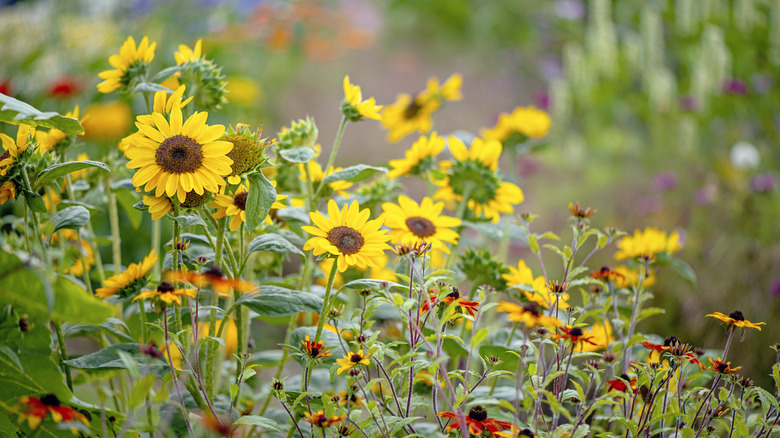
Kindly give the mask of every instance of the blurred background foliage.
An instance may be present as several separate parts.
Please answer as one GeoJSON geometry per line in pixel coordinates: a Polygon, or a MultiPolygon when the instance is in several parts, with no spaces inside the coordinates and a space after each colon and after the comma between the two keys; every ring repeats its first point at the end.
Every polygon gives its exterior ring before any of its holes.
{"type": "MultiPolygon", "coordinates": [[[[654,290],[656,303],[667,312],[642,324],[645,331],[675,336],[704,348],[718,348],[723,333],[702,315],[741,309],[751,321],[767,321],[765,330],[736,347],[735,354],[744,358],[745,373],[761,381],[775,358],[769,347],[780,340],[774,317],[780,310],[780,238],[777,174],[780,167],[780,90],[780,0],[492,0],[334,0],[330,1],[184,0],[8,0],[0,1],[0,91],[45,110],[67,112],[79,104],[89,146],[73,148],[73,156],[97,145],[108,150],[132,129],[131,111],[144,113],[143,103],[96,93],[97,72],[109,67],[107,59],[130,34],[138,40],[145,34],[158,43],[155,65],[170,66],[177,46],[203,39],[205,56],[220,65],[229,82],[229,104],[209,118],[216,122],[262,124],[270,137],[291,121],[309,115],[316,118],[324,145],[329,145],[338,124],[342,77],[347,74],[380,103],[391,104],[397,93],[422,90],[428,77],[443,79],[456,70],[464,75],[463,99],[437,112],[434,128],[441,134],[464,131],[476,134],[517,106],[534,105],[551,112],[554,127],[545,141],[516,154],[515,175],[527,198],[520,210],[540,214],[543,225],[559,233],[566,227],[567,203],[575,201],[599,209],[592,223],[629,231],[647,226],[680,231],[686,248],[678,256],[691,265],[699,280],[693,286],[670,270],[663,271],[654,290]]],[[[350,128],[338,165],[377,164],[401,156],[415,138],[388,145],[379,124],[363,123],[350,128]]],[[[121,223],[128,232],[143,237],[149,228],[126,207],[121,223]]],[[[514,247],[510,264],[531,254],[523,247],[514,247]]],[[[126,258],[139,259],[146,249],[126,247],[126,258]]],[[[594,263],[608,265],[615,263],[605,258],[594,263]]]]}

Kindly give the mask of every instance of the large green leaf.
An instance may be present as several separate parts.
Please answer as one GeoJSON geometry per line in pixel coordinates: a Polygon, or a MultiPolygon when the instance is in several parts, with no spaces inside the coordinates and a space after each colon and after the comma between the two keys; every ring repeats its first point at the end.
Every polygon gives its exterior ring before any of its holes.
{"type": "Polygon", "coordinates": [[[272,252],[280,254],[289,254],[293,253],[299,255],[301,262],[305,262],[305,254],[281,235],[272,233],[257,236],[250,242],[247,253],[251,253],[255,251],[263,251],[272,252]]]}
{"type": "Polygon", "coordinates": [[[71,135],[79,135],[84,134],[84,129],[77,119],[63,116],[55,112],[43,112],[26,103],[9,96],[0,93],[0,121],[16,125],[23,124],[40,127],[54,128],[71,135]]]}
{"type": "Polygon", "coordinates": [[[264,429],[269,430],[274,430],[284,433],[277,422],[271,419],[264,417],[252,415],[247,415],[241,417],[234,422],[233,425],[245,425],[258,426],[264,429]]]}
{"type": "Polygon", "coordinates": [[[313,159],[315,155],[315,150],[307,146],[303,146],[295,148],[287,149],[282,149],[278,151],[279,155],[286,160],[293,163],[306,163],[313,159]]]}
{"type": "Polygon", "coordinates": [[[268,215],[272,206],[276,199],[276,189],[261,172],[257,172],[248,176],[249,184],[249,189],[246,202],[246,227],[249,232],[253,231],[268,215]]]}
{"type": "Polygon", "coordinates": [[[77,230],[86,225],[90,219],[90,213],[84,206],[72,206],[59,211],[53,216],[51,220],[53,224],[52,234],[61,229],[68,229],[77,230]]]}
{"type": "Polygon", "coordinates": [[[51,319],[58,322],[91,323],[99,323],[113,315],[113,307],[87,293],[83,287],[75,283],[71,278],[64,276],[58,276],[52,281],[39,269],[27,265],[16,255],[0,250],[0,304],[13,306],[20,311],[41,319],[51,319]]]}
{"type": "Polygon", "coordinates": [[[35,185],[39,187],[43,186],[45,183],[70,173],[90,167],[97,167],[109,172],[111,171],[106,164],[98,161],[85,160],[83,161],[72,161],[61,163],[53,164],[39,173],[35,185]]]}
{"type": "Polygon", "coordinates": [[[151,356],[141,354],[139,344],[135,343],[123,343],[113,345],[95,352],[66,361],[67,364],[73,368],[93,372],[126,369],[127,366],[120,356],[119,352],[126,352],[138,364],[138,369],[147,372],[153,371],[157,374],[163,374],[170,371],[167,362],[162,358],[155,358],[151,356]]]}
{"type": "Polygon", "coordinates": [[[246,294],[239,299],[236,303],[247,307],[261,316],[268,317],[279,317],[292,315],[301,312],[320,312],[322,306],[323,300],[315,295],[308,293],[274,286],[262,285],[259,294],[246,294]]]}
{"type": "Polygon", "coordinates": [[[388,169],[383,167],[379,167],[364,165],[354,165],[356,166],[351,166],[326,176],[323,180],[324,184],[343,180],[351,182],[358,182],[366,179],[378,172],[387,173],[388,169]]]}

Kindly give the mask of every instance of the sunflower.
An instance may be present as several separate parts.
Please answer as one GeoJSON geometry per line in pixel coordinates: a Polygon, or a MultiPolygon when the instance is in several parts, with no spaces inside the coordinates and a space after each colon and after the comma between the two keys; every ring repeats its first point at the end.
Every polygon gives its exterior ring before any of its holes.
{"type": "Polygon", "coordinates": [[[454,137],[449,137],[449,149],[456,159],[454,163],[445,161],[440,164],[441,169],[446,172],[442,177],[434,179],[434,183],[440,187],[434,195],[435,199],[441,199],[447,202],[462,202],[465,193],[468,197],[467,205],[476,216],[483,216],[497,224],[501,213],[513,213],[513,205],[523,202],[524,198],[522,190],[517,186],[511,183],[502,181],[496,173],[498,162],[502,149],[501,143],[494,141],[487,141],[477,138],[473,141],[470,150],[466,148],[462,141],[454,137]]]}
{"type": "Polygon", "coordinates": [[[232,160],[225,155],[233,148],[232,143],[216,140],[224,134],[224,126],[220,125],[207,126],[205,122],[208,116],[206,112],[197,112],[182,124],[182,113],[179,105],[174,105],[170,115],[170,124],[164,115],[158,112],[153,113],[155,127],[139,122],[135,123],[142,134],[125,153],[129,160],[126,166],[132,169],[138,169],[132,179],[134,185],[148,192],[154,190],[156,196],[166,195],[170,197],[177,196],[180,203],[184,203],[187,192],[193,191],[201,195],[206,191],[215,193],[219,191],[219,186],[224,184],[222,177],[230,174],[232,160]]]}
{"type": "MultiPolygon", "coordinates": [[[[321,166],[315,161],[310,161],[308,164],[308,173],[306,164],[302,163],[297,164],[300,173],[299,178],[302,181],[307,182],[308,180],[307,176],[310,171],[311,175],[311,180],[315,187],[327,176],[343,169],[340,167],[330,168],[327,173],[324,173],[321,166]]],[[[336,193],[345,198],[350,197],[346,190],[352,187],[353,183],[344,180],[327,183],[327,187],[332,193],[336,193]]],[[[325,198],[329,197],[330,193],[326,191],[321,192],[321,196],[325,198]]]]}
{"type": "Polygon", "coordinates": [[[394,104],[385,107],[382,116],[382,125],[389,130],[388,137],[389,142],[396,142],[411,133],[417,131],[424,133],[429,132],[432,124],[431,116],[441,105],[443,100],[457,100],[461,98],[460,90],[462,83],[462,76],[458,74],[453,74],[440,86],[437,79],[433,78],[429,79],[426,89],[413,97],[408,94],[399,94],[394,104]]]}
{"type": "Polygon", "coordinates": [[[335,201],[329,199],[327,219],[320,211],[311,212],[310,217],[315,226],[303,226],[301,229],[314,236],[304,244],[304,251],[312,249],[314,256],[319,256],[325,253],[337,258],[338,271],[343,272],[350,266],[356,266],[361,269],[377,266],[378,259],[390,248],[386,243],[390,238],[385,231],[380,231],[382,224],[381,219],[368,220],[371,212],[367,209],[361,210],[357,201],[353,201],[351,205],[345,205],[340,212],[335,201]]]}
{"type": "Polygon", "coordinates": [[[10,200],[14,200],[16,195],[16,186],[14,182],[10,181],[4,181],[0,187],[0,205],[4,204],[10,200]]]}
{"type": "Polygon", "coordinates": [[[550,327],[556,327],[560,324],[558,319],[543,314],[542,309],[536,302],[530,302],[522,304],[517,304],[504,301],[499,301],[496,311],[501,312],[508,313],[508,320],[514,322],[522,322],[526,327],[530,328],[539,326],[550,327]]]}
{"type": "Polygon", "coordinates": [[[745,318],[741,310],[736,310],[727,315],[720,312],[715,312],[711,314],[706,315],[706,317],[713,317],[721,321],[726,323],[730,326],[733,326],[741,328],[744,330],[744,328],[754,328],[761,331],[760,325],[765,325],[765,322],[753,323],[745,319],[745,318]]]}
{"type": "Polygon", "coordinates": [[[192,298],[196,297],[198,292],[197,289],[176,289],[171,283],[162,280],[155,290],[149,290],[142,292],[135,297],[133,301],[150,298],[156,301],[161,301],[170,305],[174,304],[181,305],[181,297],[184,296],[192,298]]]}
{"type": "Polygon", "coordinates": [[[178,47],[178,51],[174,53],[174,57],[178,66],[188,62],[196,61],[200,59],[202,54],[202,40],[199,39],[196,43],[192,49],[184,44],[180,44],[178,47]]]}
{"type": "Polygon", "coordinates": [[[28,125],[20,124],[17,132],[16,141],[7,135],[0,133],[0,138],[4,151],[0,156],[0,176],[5,176],[11,168],[17,161],[20,155],[24,153],[31,144],[31,138],[36,135],[35,128],[28,125]]]}
{"type": "Polygon", "coordinates": [[[347,354],[343,355],[343,359],[337,359],[336,361],[340,367],[337,371],[337,374],[340,374],[345,371],[349,370],[354,367],[360,364],[365,365],[370,365],[370,358],[372,354],[367,352],[365,355],[363,349],[360,349],[356,354],[351,351],[347,354]]]}
{"type": "MultiPolygon", "coordinates": [[[[497,437],[500,431],[512,427],[511,423],[494,419],[488,417],[487,409],[479,405],[475,405],[469,411],[465,418],[466,422],[466,426],[471,436],[481,436],[486,429],[491,437],[497,437]]],[[[448,418],[456,421],[447,426],[446,431],[448,433],[455,429],[461,429],[464,425],[461,424],[460,416],[454,412],[444,411],[437,414],[438,417],[448,418]]]]}
{"type": "MultiPolygon", "coordinates": [[[[36,140],[38,144],[38,148],[37,151],[42,154],[54,148],[59,143],[67,137],[67,134],[60,130],[53,128],[46,132],[39,131],[36,135],[36,140]]],[[[65,117],[75,118],[82,124],[86,118],[79,120],[79,107],[77,104],[73,111],[66,113],[65,117]]]]}
{"type": "Polygon", "coordinates": [[[390,234],[391,243],[396,244],[401,242],[413,245],[422,242],[430,243],[433,248],[437,248],[449,254],[450,250],[445,243],[456,244],[459,236],[452,228],[460,225],[461,219],[440,215],[444,207],[444,202],[435,203],[428,197],[424,198],[419,205],[411,199],[403,195],[398,198],[398,204],[388,203],[382,203],[383,212],[379,217],[383,219],[385,226],[391,228],[390,234]]]}
{"type": "Polygon", "coordinates": [[[506,146],[513,146],[524,142],[529,138],[540,138],[546,136],[551,126],[551,120],[548,114],[544,111],[532,107],[517,107],[510,114],[502,113],[499,117],[497,124],[492,128],[481,131],[481,136],[488,140],[496,140],[502,143],[506,146]]]}
{"type": "Polygon", "coordinates": [[[636,230],[633,236],[624,236],[618,243],[619,250],[615,255],[615,260],[621,260],[635,258],[641,258],[650,260],[654,259],[656,255],[663,253],[670,254],[681,250],[682,246],[679,242],[679,236],[677,232],[673,232],[669,234],[652,227],[647,227],[644,231],[636,230]]]}
{"type": "Polygon", "coordinates": [[[360,86],[350,83],[348,75],[344,77],[343,86],[345,97],[341,110],[347,119],[353,122],[361,121],[364,117],[376,120],[381,120],[382,116],[378,113],[382,110],[382,105],[376,105],[375,99],[372,97],[366,100],[362,100],[362,94],[360,86]]]}
{"type": "Polygon", "coordinates": [[[164,115],[170,115],[174,106],[185,107],[188,103],[192,101],[192,96],[182,101],[186,86],[182,85],[170,94],[168,90],[161,90],[155,93],[152,114],[140,115],[137,118],[138,121],[147,125],[154,127],[155,123],[153,113],[160,113],[164,115]]]}
{"type": "MultiPolygon", "coordinates": [[[[526,298],[544,308],[548,308],[556,298],[547,288],[543,276],[533,277],[533,273],[523,260],[520,260],[516,268],[509,266],[509,273],[502,276],[510,287],[516,287],[523,293],[526,298]]],[[[563,308],[568,307],[567,301],[569,298],[568,294],[561,294],[559,298],[558,307],[563,308]]]]}
{"type": "MultiPolygon", "coordinates": [[[[241,224],[246,222],[246,205],[248,194],[249,183],[247,181],[246,185],[242,184],[238,187],[232,196],[224,194],[224,187],[222,193],[216,195],[214,202],[209,205],[217,210],[212,217],[217,219],[223,217],[230,216],[229,229],[232,231],[237,231],[241,224]]],[[[289,197],[286,195],[277,194],[276,199],[270,208],[275,209],[287,208],[285,204],[278,202],[289,197]]],[[[264,222],[269,225],[273,224],[269,214],[264,218],[264,222]]],[[[272,181],[273,186],[276,187],[276,181],[272,181]]]]}
{"type": "Polygon", "coordinates": [[[134,78],[144,75],[148,66],[152,61],[154,57],[156,46],[156,42],[150,44],[148,39],[149,38],[145,36],[137,47],[135,41],[131,36],[121,46],[119,54],[114,54],[109,59],[109,63],[115,68],[112,70],[107,70],[99,73],[98,76],[105,80],[97,86],[98,92],[106,94],[123,87],[127,87],[134,78]]]}
{"type": "Polygon", "coordinates": [[[126,270],[109,278],[104,281],[104,287],[97,289],[95,295],[100,298],[104,299],[118,294],[123,297],[132,295],[147,283],[147,275],[157,262],[159,258],[153,248],[150,253],[139,263],[131,263],[126,270]]]}
{"type": "MultiPolygon", "coordinates": [[[[86,417],[71,407],[63,405],[56,395],[52,394],[47,394],[40,397],[26,396],[21,397],[16,409],[24,409],[17,420],[20,425],[26,420],[30,429],[35,430],[48,415],[51,415],[51,420],[55,423],[63,422],[68,423],[79,421],[87,426],[90,424],[86,417]]],[[[77,434],[79,429],[71,427],[71,432],[77,434]]]]}
{"type": "Polygon", "coordinates": [[[391,179],[407,175],[418,175],[425,176],[433,167],[433,162],[435,157],[442,152],[446,144],[445,140],[437,135],[435,131],[429,137],[423,136],[413,143],[410,149],[405,152],[405,158],[396,160],[390,160],[388,165],[392,168],[387,174],[387,178],[391,179]]]}

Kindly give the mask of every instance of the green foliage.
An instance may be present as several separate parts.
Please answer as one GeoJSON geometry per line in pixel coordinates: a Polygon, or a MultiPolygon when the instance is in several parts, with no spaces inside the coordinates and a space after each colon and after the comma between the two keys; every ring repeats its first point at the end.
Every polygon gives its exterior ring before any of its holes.
{"type": "Polygon", "coordinates": [[[70,117],[66,117],[54,112],[43,112],[26,103],[4,94],[0,94],[0,122],[10,123],[15,125],[24,124],[36,127],[43,127],[57,129],[67,134],[79,135],[84,134],[84,130],[78,120],[70,117]]]}

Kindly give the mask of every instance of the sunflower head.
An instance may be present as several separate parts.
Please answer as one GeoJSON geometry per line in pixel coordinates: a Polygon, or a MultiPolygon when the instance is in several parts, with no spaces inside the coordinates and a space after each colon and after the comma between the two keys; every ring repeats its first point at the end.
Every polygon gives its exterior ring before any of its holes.
{"type": "Polygon", "coordinates": [[[241,180],[240,175],[248,172],[254,169],[263,162],[263,153],[272,142],[257,138],[262,134],[262,126],[257,132],[253,132],[245,125],[238,125],[236,128],[230,127],[224,136],[221,140],[229,142],[233,144],[233,149],[226,155],[234,161],[231,167],[232,171],[227,180],[232,184],[238,184],[241,180]]]}
{"type": "Polygon", "coordinates": [[[180,74],[179,81],[191,90],[195,90],[193,94],[194,103],[198,108],[202,108],[209,111],[220,109],[228,101],[226,88],[227,82],[221,68],[211,61],[204,58],[199,57],[190,60],[182,64],[180,74]]]}
{"type": "Polygon", "coordinates": [[[343,83],[345,97],[342,103],[341,110],[343,114],[349,121],[354,122],[360,121],[364,118],[368,118],[376,120],[381,120],[381,115],[378,113],[382,110],[382,105],[377,105],[373,97],[363,100],[360,86],[352,84],[349,79],[349,76],[345,76],[343,83]]]}
{"type": "Polygon", "coordinates": [[[156,41],[150,44],[147,36],[143,37],[140,44],[136,45],[135,41],[132,36],[123,43],[118,54],[114,54],[109,59],[109,63],[115,68],[112,70],[107,70],[97,74],[104,81],[97,85],[98,92],[106,94],[119,89],[126,91],[132,90],[139,79],[145,76],[149,65],[152,61],[154,57],[156,46],[156,41]]]}
{"type": "Polygon", "coordinates": [[[277,145],[279,149],[289,149],[302,146],[310,147],[314,149],[318,138],[318,129],[314,119],[308,117],[305,119],[301,119],[292,122],[289,128],[285,127],[279,132],[277,145]]]}
{"type": "Polygon", "coordinates": [[[486,284],[491,286],[498,291],[504,291],[507,287],[507,280],[503,277],[510,273],[509,268],[505,266],[503,262],[492,258],[490,252],[481,250],[477,251],[469,249],[460,257],[459,269],[475,284],[486,284]]]}

